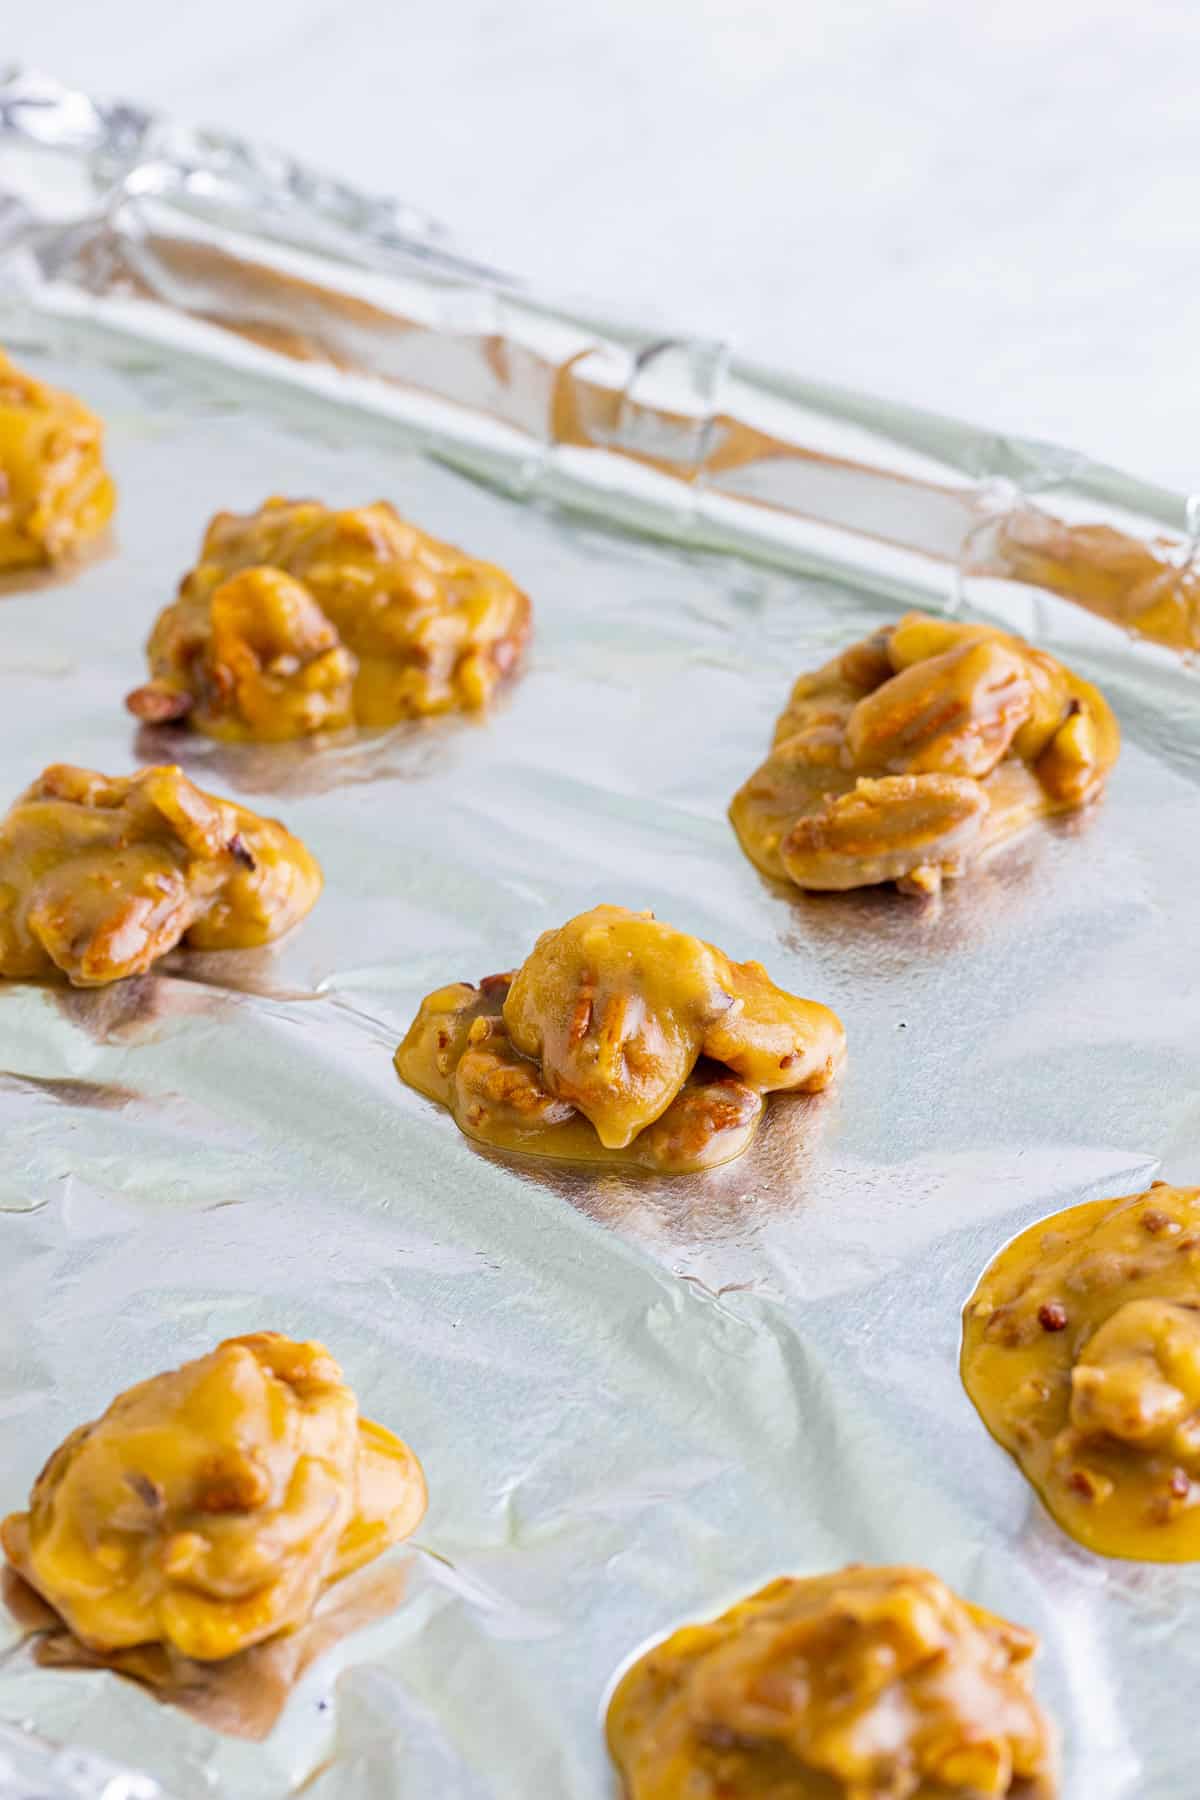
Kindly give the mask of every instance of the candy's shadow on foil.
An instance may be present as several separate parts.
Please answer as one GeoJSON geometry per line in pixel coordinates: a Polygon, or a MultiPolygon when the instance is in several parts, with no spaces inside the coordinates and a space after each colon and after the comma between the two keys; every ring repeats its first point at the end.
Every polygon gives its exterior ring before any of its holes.
{"type": "Polygon", "coordinates": [[[817,1142],[837,1095],[833,1092],[816,1095],[780,1095],[769,1097],[765,1118],[744,1155],[709,1172],[666,1177],[644,1169],[570,1163],[503,1152],[463,1135],[474,1154],[565,1200],[586,1217],[651,1250],[657,1245],[673,1254],[703,1247],[727,1247],[753,1239],[768,1222],[803,1207],[817,1142]]]}
{"type": "Polygon", "coordinates": [[[420,781],[452,768],[461,731],[482,728],[483,721],[449,716],[403,723],[379,733],[353,732],[274,744],[226,743],[176,726],[140,726],[134,736],[135,755],[140,764],[177,763],[202,786],[251,794],[301,797],[381,781],[420,781]]]}
{"type": "Polygon", "coordinates": [[[46,1003],[98,1045],[140,1045],[154,1041],[163,1025],[173,1017],[220,1011],[229,1004],[233,993],[188,982],[178,976],[151,973],[92,988],[74,988],[64,980],[0,981],[0,1001],[34,989],[46,1003]]]}
{"type": "Polygon", "coordinates": [[[294,1633],[269,1641],[214,1665],[192,1662],[154,1645],[108,1655],[92,1652],[78,1642],[56,1613],[9,1567],[0,1575],[0,1597],[32,1646],[34,1660],[41,1668],[107,1670],[144,1688],[163,1704],[173,1706],[217,1732],[259,1742],[272,1731],[296,1685],[322,1654],[357,1630],[397,1611],[405,1598],[411,1558],[404,1562],[388,1561],[347,1577],[324,1594],[308,1623],[294,1633]]]}
{"type": "Polygon", "coordinates": [[[118,1112],[143,1099],[137,1090],[120,1085],[72,1078],[51,1078],[28,1075],[14,1070],[0,1070],[0,1089],[28,1095],[55,1104],[77,1109],[118,1112]]]}
{"type": "Polygon", "coordinates": [[[918,960],[974,949],[1000,933],[1019,929],[1021,918],[1044,903],[1063,861],[1058,851],[1090,829],[1095,810],[1043,822],[1001,847],[958,880],[947,883],[941,893],[927,899],[902,894],[889,884],[837,893],[808,893],[759,874],[765,888],[789,903],[793,922],[781,932],[781,941],[795,953],[817,943],[852,956],[864,956],[876,975],[892,975],[918,960]]]}
{"type": "Polygon", "coordinates": [[[60,564],[48,568],[36,567],[9,570],[0,574],[0,602],[28,593],[44,591],[72,584],[87,569],[114,556],[118,548],[115,534],[108,529],[83,551],[60,564]]]}

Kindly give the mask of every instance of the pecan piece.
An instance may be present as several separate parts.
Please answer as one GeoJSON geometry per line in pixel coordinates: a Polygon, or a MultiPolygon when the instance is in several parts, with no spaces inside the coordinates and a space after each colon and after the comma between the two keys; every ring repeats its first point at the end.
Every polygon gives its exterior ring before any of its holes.
{"type": "Polygon", "coordinates": [[[471,1033],[472,1042],[458,1063],[455,1079],[466,1115],[477,1127],[490,1118],[505,1114],[522,1124],[560,1124],[574,1115],[574,1107],[550,1093],[540,1078],[537,1064],[514,1051],[499,1020],[485,1021],[491,1030],[475,1039],[475,1028],[486,1023],[477,1019],[471,1033]]]}
{"type": "Polygon", "coordinates": [[[1034,769],[1042,785],[1055,799],[1073,806],[1081,806],[1094,799],[1103,787],[1114,754],[1111,739],[1115,736],[1091,706],[1074,698],[1067,717],[1038,759],[1034,769]]]}
{"type": "Polygon", "coordinates": [[[195,1509],[202,1513],[249,1512],[266,1505],[270,1497],[270,1482],[265,1472],[252,1456],[230,1450],[215,1455],[198,1472],[198,1485],[194,1500],[195,1509]]]}
{"type": "Polygon", "coordinates": [[[800,886],[820,890],[842,890],[873,883],[911,878],[929,870],[934,877],[957,871],[979,835],[988,810],[987,797],[973,781],[940,775],[900,775],[860,780],[852,792],[831,798],[817,811],[798,819],[779,848],[785,872],[800,886]]]}
{"type": "Polygon", "coordinates": [[[738,1133],[748,1138],[764,1108],[763,1095],[730,1075],[712,1080],[689,1082],[660,1119],[643,1130],[637,1141],[640,1160],[652,1168],[703,1167],[711,1159],[726,1160],[727,1148],[720,1143],[738,1133]]]}
{"type": "Polygon", "coordinates": [[[144,723],[154,725],[180,722],[188,716],[195,703],[192,695],[159,681],[153,681],[130,692],[126,697],[125,704],[129,712],[144,723]]]}
{"type": "Polygon", "coordinates": [[[846,727],[846,745],[854,767],[865,770],[940,774],[979,778],[988,774],[1008,751],[1017,732],[1033,710],[1033,688],[1022,656],[995,639],[967,643],[909,667],[860,700],[846,727]]]}

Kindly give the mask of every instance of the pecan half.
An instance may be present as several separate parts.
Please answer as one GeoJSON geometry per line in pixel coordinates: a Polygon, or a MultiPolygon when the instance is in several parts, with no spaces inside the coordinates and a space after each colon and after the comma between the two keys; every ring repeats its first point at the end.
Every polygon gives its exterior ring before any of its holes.
{"type": "Polygon", "coordinates": [[[860,779],[852,792],[829,799],[819,811],[798,819],[779,849],[786,872],[801,886],[821,890],[842,890],[871,883],[910,878],[924,870],[955,872],[979,834],[988,810],[987,798],[972,780],[930,774],[888,776],[878,779],[860,779]]]}
{"type": "Polygon", "coordinates": [[[1017,731],[1030,715],[1034,692],[1022,657],[998,640],[983,640],[962,645],[907,668],[859,701],[848,721],[845,742],[854,767],[865,770],[940,774],[981,778],[991,771],[1008,750],[1017,731]]]}
{"type": "Polygon", "coordinates": [[[124,701],[128,711],[146,724],[164,724],[180,722],[188,717],[195,703],[193,696],[163,682],[153,681],[130,692],[124,701]]]}

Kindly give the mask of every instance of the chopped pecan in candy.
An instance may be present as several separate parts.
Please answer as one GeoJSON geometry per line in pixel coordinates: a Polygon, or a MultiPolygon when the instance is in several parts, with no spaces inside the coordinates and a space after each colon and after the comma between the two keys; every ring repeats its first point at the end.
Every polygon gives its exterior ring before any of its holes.
{"type": "Polygon", "coordinates": [[[983,1276],[966,1310],[962,1367],[964,1382],[988,1429],[1011,1451],[1062,1527],[1092,1549],[1110,1555],[1167,1561],[1200,1560],[1200,1513],[1193,1496],[1200,1473],[1200,1272],[1196,1260],[1200,1191],[1158,1184],[1146,1193],[1087,1203],[1032,1227],[1004,1249],[983,1276]]]}
{"type": "Polygon", "coordinates": [[[509,1150],[583,1161],[622,1161],[669,1172],[706,1168],[733,1158],[748,1145],[770,1091],[818,1091],[830,1082],[842,1061],[845,1034],[829,1009],[783,992],[757,963],[735,964],[713,947],[653,919],[618,907],[599,906],[541,937],[521,970],[474,986],[457,983],[428,995],[396,1056],[397,1070],[409,1084],[448,1107],[468,1134],[509,1150]]]}

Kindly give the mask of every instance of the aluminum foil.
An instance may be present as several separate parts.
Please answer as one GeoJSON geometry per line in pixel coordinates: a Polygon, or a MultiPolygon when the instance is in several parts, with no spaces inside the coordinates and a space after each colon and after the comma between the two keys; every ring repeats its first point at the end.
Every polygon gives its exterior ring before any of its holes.
{"type": "Polygon", "coordinates": [[[982,1267],[1009,1236],[1058,1207],[1168,1179],[1197,1179],[1199,990],[1190,957],[1199,869],[1200,714],[1189,668],[1058,599],[1001,580],[972,590],[975,608],[1037,638],[1104,686],[1122,718],[1126,746],[1103,805],[1086,818],[1037,829],[928,906],[885,892],[803,898],[768,886],[739,852],[724,807],[763,752],[792,676],[897,612],[896,582],[865,553],[855,580],[814,576],[809,551],[739,525],[740,554],[697,547],[694,510],[657,513],[651,540],[593,491],[589,517],[556,504],[527,465],[447,463],[445,422],[398,421],[349,390],[332,399],[114,332],[34,298],[0,313],[0,337],[37,373],[77,390],[106,417],[122,503],[113,551],[76,575],[0,598],[0,801],[64,757],[115,773],[170,755],[201,783],[282,817],[323,860],[326,894],[299,931],[264,952],[174,956],[151,977],[96,992],[0,985],[0,1510],[20,1505],[49,1449],[126,1385],[237,1332],[267,1327],[328,1342],[370,1414],[414,1444],[432,1497],[397,1609],[347,1638],[309,1671],[264,1742],[223,1736],[112,1674],[40,1668],[16,1621],[0,1613],[0,1794],[7,1800],[281,1800],[607,1800],[614,1792],[600,1725],[613,1673],[649,1640],[784,1571],[819,1572],[851,1559],[916,1562],[1043,1636],[1039,1692],[1064,1727],[1067,1800],[1178,1800],[1194,1791],[1195,1569],[1104,1562],[1071,1545],[979,1422],[956,1374],[960,1311],[982,1267]],[[672,1179],[514,1163],[481,1150],[394,1076],[390,1056],[426,990],[516,964],[539,931],[600,900],[647,907],[837,1009],[849,1030],[849,1067],[831,1095],[775,1103],[750,1154],[713,1175],[672,1179]],[[507,567],[534,599],[537,635],[528,667],[489,721],[440,720],[328,750],[231,746],[139,730],[120,704],[143,670],[139,646],[215,509],[253,506],[269,491],[315,494],[337,505],[386,495],[427,528],[507,567]]]}

